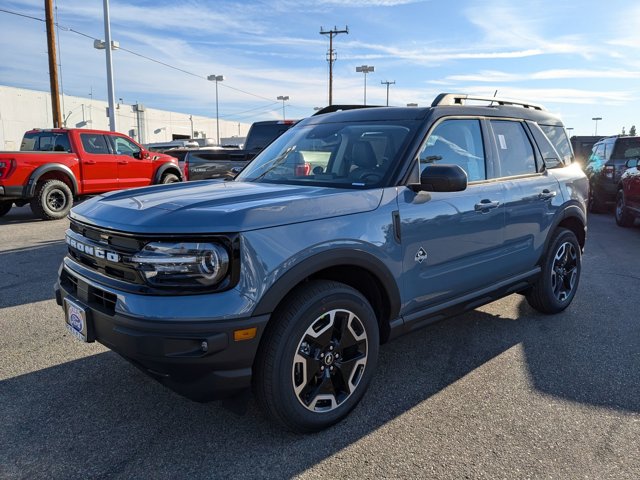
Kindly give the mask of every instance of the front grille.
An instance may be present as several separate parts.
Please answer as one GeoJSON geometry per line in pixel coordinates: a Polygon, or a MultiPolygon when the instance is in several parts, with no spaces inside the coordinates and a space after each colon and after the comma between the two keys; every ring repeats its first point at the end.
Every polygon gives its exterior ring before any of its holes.
{"type": "Polygon", "coordinates": [[[143,285],[144,280],[133,266],[127,263],[128,259],[143,248],[144,244],[135,238],[116,234],[108,231],[86,226],[72,221],[68,237],[92,248],[92,253],[87,252],[69,245],[69,256],[82,265],[109,277],[129,283],[143,285]],[[105,257],[105,252],[117,255],[118,261],[111,260],[105,257]],[[102,251],[102,259],[93,253],[98,250],[102,251]]]}

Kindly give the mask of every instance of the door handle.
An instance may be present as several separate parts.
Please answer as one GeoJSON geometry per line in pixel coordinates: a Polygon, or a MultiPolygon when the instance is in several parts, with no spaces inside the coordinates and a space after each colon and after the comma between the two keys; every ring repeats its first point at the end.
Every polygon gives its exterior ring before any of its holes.
{"type": "Polygon", "coordinates": [[[84,163],[88,165],[92,165],[96,164],[96,161],[92,160],[85,160],[84,163]]]}
{"type": "Polygon", "coordinates": [[[130,163],[126,160],[122,160],[117,162],[119,163],[117,164],[122,164],[122,165],[130,163]]]}
{"type": "Polygon", "coordinates": [[[544,189],[538,196],[538,198],[544,200],[553,198],[558,195],[556,191],[551,191],[548,189],[544,189]]]}
{"type": "Polygon", "coordinates": [[[484,199],[479,202],[480,203],[475,204],[475,210],[478,211],[485,212],[491,209],[497,208],[500,204],[500,202],[498,201],[492,201],[489,199],[484,199]]]}

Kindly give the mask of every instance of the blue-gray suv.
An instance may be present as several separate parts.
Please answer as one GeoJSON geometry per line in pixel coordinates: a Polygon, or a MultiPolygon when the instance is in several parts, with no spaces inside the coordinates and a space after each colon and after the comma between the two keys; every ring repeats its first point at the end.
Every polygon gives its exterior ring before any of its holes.
{"type": "Polygon", "coordinates": [[[562,122],[538,104],[442,93],[429,108],[365,108],[326,113],[303,120],[274,141],[232,181],[200,181],[105,194],[74,207],[66,237],[68,252],[61,266],[55,292],[70,332],[85,342],[99,341],[168,387],[194,400],[210,400],[251,388],[265,412],[290,429],[301,432],[320,430],[344,418],[363,396],[374,374],[380,344],[433,322],[514,293],[523,294],[532,307],[544,313],[558,313],[570,304],[577,290],[586,235],[587,179],[576,163],[562,122]]]}

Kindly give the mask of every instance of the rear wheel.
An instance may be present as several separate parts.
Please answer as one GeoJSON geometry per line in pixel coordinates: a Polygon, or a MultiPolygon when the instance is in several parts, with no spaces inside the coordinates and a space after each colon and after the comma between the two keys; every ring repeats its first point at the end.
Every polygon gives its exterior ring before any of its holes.
{"type": "Polygon", "coordinates": [[[635,217],[631,214],[630,214],[626,208],[623,190],[619,190],[617,194],[616,202],[615,215],[616,222],[619,226],[624,227],[630,227],[634,225],[635,217]]]}
{"type": "Polygon", "coordinates": [[[68,213],[72,206],[73,202],[73,195],[70,188],[63,182],[59,180],[47,180],[38,184],[36,188],[35,194],[30,203],[31,208],[34,214],[45,220],[52,220],[64,218],[68,213]]]}
{"type": "Polygon", "coordinates": [[[346,416],[362,398],[374,372],[379,346],[379,332],[376,317],[368,301],[356,290],[346,285],[331,281],[312,281],[300,287],[275,311],[270,328],[265,332],[255,363],[254,389],[258,401],[267,414],[291,430],[299,432],[317,431],[334,424],[346,416]]]}
{"type": "Polygon", "coordinates": [[[13,201],[0,201],[0,217],[1,217],[7,214],[11,209],[13,205],[13,201]]]}
{"type": "Polygon", "coordinates": [[[546,314],[559,313],[568,307],[575,295],[578,286],[581,270],[581,249],[575,234],[571,231],[560,227],[554,233],[551,239],[543,265],[541,275],[526,295],[527,302],[535,309],[546,314]]]}

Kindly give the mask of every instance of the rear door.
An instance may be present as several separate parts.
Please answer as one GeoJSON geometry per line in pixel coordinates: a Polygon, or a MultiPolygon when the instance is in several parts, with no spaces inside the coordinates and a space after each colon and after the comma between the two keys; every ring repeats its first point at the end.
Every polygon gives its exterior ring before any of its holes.
{"type": "Polygon", "coordinates": [[[81,162],[83,193],[98,193],[116,189],[118,188],[118,174],[117,161],[112,152],[106,136],[100,133],[92,133],[88,132],[79,134],[81,144],[84,151],[81,157],[81,162]]]}
{"type": "Polygon", "coordinates": [[[123,189],[150,185],[152,181],[153,169],[153,162],[152,157],[142,158],[142,151],[141,147],[126,137],[112,134],[109,138],[117,162],[118,186],[123,189]]]}
{"type": "Polygon", "coordinates": [[[403,249],[404,289],[407,296],[407,314],[418,313],[431,306],[489,285],[503,277],[501,261],[504,239],[505,214],[504,201],[504,187],[502,183],[489,181],[486,150],[483,144],[484,135],[482,121],[476,118],[443,119],[434,126],[426,138],[418,156],[420,171],[432,164],[457,164],[467,172],[469,183],[467,189],[461,192],[422,192],[416,193],[409,189],[400,192],[398,199],[403,249]]]}
{"type": "MultiPolygon", "coordinates": [[[[524,121],[500,119],[486,120],[489,126],[491,158],[493,163],[493,179],[503,187],[505,196],[505,233],[502,266],[506,275],[516,275],[533,269],[542,254],[547,236],[555,216],[563,201],[558,182],[549,169],[545,168],[541,152],[537,147],[530,127],[524,121]]],[[[547,139],[546,148],[554,153],[547,153],[550,168],[554,159],[558,167],[563,165],[547,139]]],[[[534,123],[531,127],[537,128],[536,134],[546,138],[534,123]]]]}

